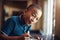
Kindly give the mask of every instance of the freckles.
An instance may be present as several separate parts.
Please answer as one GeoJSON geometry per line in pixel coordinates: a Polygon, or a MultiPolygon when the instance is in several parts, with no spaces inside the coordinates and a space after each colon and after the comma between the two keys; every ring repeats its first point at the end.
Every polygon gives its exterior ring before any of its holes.
{"type": "Polygon", "coordinates": [[[32,17],[29,18],[32,19],[32,17]]]}
{"type": "Polygon", "coordinates": [[[31,17],[30,15],[30,19],[33,19],[32,15],[31,17]]]}

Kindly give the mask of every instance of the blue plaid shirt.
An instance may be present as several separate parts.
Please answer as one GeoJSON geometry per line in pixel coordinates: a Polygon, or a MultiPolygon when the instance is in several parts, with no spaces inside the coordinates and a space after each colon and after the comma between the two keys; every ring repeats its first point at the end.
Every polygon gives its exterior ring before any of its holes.
{"type": "Polygon", "coordinates": [[[9,36],[19,36],[25,33],[26,31],[27,33],[30,29],[31,25],[27,26],[29,25],[25,25],[25,23],[21,16],[14,16],[10,18],[6,21],[6,22],[2,28],[2,32],[3,32],[9,36]]]}

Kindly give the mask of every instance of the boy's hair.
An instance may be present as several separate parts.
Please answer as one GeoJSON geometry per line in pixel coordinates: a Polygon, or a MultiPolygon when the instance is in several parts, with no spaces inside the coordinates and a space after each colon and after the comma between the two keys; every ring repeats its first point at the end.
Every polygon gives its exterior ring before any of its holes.
{"type": "Polygon", "coordinates": [[[28,8],[27,6],[27,10],[28,10],[34,7],[41,10],[41,7],[37,4],[31,4],[28,8]]]}

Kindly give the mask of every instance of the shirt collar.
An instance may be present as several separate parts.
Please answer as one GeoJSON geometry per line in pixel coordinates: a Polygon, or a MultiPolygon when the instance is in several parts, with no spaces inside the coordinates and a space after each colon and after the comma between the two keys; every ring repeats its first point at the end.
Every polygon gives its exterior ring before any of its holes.
{"type": "Polygon", "coordinates": [[[25,25],[25,22],[23,18],[23,15],[21,15],[19,16],[20,24],[21,25],[25,25]]]}
{"type": "Polygon", "coordinates": [[[23,14],[19,16],[20,24],[21,25],[27,26],[31,26],[31,24],[28,25],[26,24],[24,19],[23,18],[23,14]]]}

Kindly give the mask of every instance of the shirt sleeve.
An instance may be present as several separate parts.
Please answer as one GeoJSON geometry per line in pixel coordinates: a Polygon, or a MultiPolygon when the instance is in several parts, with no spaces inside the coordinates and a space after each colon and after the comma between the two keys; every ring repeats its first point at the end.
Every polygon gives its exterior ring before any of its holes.
{"type": "Polygon", "coordinates": [[[12,19],[8,19],[5,24],[2,28],[2,32],[3,32],[8,35],[10,35],[10,33],[11,33],[13,29],[15,24],[13,20],[12,19]]]}

